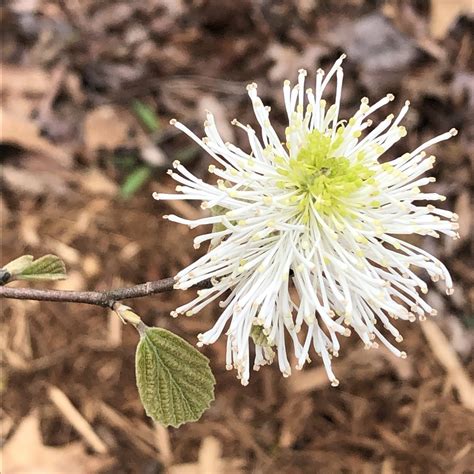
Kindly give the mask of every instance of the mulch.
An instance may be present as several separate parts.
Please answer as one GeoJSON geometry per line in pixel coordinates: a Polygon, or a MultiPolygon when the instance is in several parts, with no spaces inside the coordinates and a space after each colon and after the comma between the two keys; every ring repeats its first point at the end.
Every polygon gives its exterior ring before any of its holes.
{"type": "MultiPolygon", "coordinates": [[[[176,1],[20,1],[1,6],[4,71],[1,90],[4,118],[1,144],[1,189],[2,263],[24,254],[57,253],[68,265],[69,279],[55,284],[57,288],[102,290],[171,276],[198,256],[191,243],[198,230],[189,231],[160,218],[170,212],[193,216],[201,211],[190,204],[157,203],[150,193],[173,186],[165,171],[176,157],[204,178],[210,160],[167,123],[174,116],[200,134],[206,108],[212,110],[222,124],[237,116],[242,123],[254,123],[244,85],[257,81],[263,101],[270,105],[277,129],[285,128],[281,88],[284,78],[295,80],[298,68],[328,67],[344,50],[347,54],[342,116],[350,116],[364,95],[373,101],[389,92],[396,94],[395,110],[408,98],[413,106],[405,124],[410,134],[393,151],[398,154],[456,126],[459,136],[430,150],[438,156],[431,190],[447,195],[446,207],[460,214],[460,240],[420,238],[413,241],[443,260],[452,273],[456,292],[447,298],[442,287],[430,282],[430,303],[438,309],[437,322],[446,338],[446,348],[431,345],[421,323],[399,324],[409,359],[395,359],[383,351],[366,351],[356,339],[345,340],[335,367],[342,385],[330,388],[317,363],[285,380],[274,365],[253,374],[249,386],[241,387],[233,372],[225,372],[225,340],[204,349],[217,378],[216,400],[200,421],[176,429],[162,430],[145,417],[135,386],[134,361],[137,334],[100,308],[51,303],[2,301],[2,441],[7,447],[25,416],[34,412],[39,419],[43,446],[63,448],[80,441],[90,457],[107,460],[88,472],[139,473],[171,472],[342,473],[469,473],[474,465],[474,415],[460,397],[455,373],[442,365],[446,350],[460,361],[463,373],[473,375],[474,280],[472,226],[474,107],[473,17],[462,12],[462,1],[453,0],[447,12],[437,2],[344,0],[339,2],[222,0],[176,1]],[[60,388],[107,447],[106,455],[96,454],[51,401],[49,387],[60,388]]],[[[169,328],[195,344],[197,334],[210,326],[219,308],[209,306],[196,317],[171,319],[168,312],[191,297],[193,292],[173,292],[130,302],[147,324],[169,328]]],[[[225,138],[245,148],[245,135],[224,125],[225,138]]]]}

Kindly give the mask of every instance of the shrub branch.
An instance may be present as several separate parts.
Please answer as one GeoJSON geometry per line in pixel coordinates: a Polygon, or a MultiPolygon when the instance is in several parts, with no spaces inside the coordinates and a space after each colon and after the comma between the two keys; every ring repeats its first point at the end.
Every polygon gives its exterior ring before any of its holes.
{"type": "MultiPolygon", "coordinates": [[[[153,281],[140,284],[130,287],[119,288],[105,291],[82,291],[60,290],[44,289],[22,288],[15,288],[4,286],[0,286],[0,297],[13,299],[45,301],[57,302],[80,303],[112,308],[117,301],[133,298],[138,298],[173,290],[173,286],[175,282],[174,278],[170,277],[161,280],[153,281]]],[[[209,281],[204,281],[197,286],[202,288],[209,286],[209,281]]]]}

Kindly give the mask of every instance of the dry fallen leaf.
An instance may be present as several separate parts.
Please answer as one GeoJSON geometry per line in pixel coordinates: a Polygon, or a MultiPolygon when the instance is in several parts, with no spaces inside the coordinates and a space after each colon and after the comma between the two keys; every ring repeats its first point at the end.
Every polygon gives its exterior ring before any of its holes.
{"type": "Polygon", "coordinates": [[[41,170],[35,169],[41,158],[32,155],[24,161],[26,167],[19,167],[11,165],[7,165],[2,168],[2,179],[7,184],[10,189],[19,194],[24,193],[33,196],[48,194],[54,194],[60,196],[67,194],[69,187],[66,178],[72,175],[68,171],[61,168],[52,160],[45,158],[41,164],[44,167],[49,165],[50,171],[46,169],[41,170]]]}
{"type": "Polygon", "coordinates": [[[0,89],[3,93],[16,94],[41,95],[47,92],[50,87],[50,79],[47,73],[43,70],[39,68],[20,66],[8,64],[1,64],[2,74],[2,80],[0,83],[0,89]]]}
{"type": "Polygon", "coordinates": [[[361,81],[374,93],[383,89],[387,90],[397,85],[409,69],[416,61],[420,54],[415,41],[410,37],[398,29],[381,13],[375,12],[350,21],[341,22],[326,35],[329,42],[342,48],[353,63],[357,64],[361,74],[361,81]]]}
{"type": "Polygon", "coordinates": [[[107,457],[91,456],[86,454],[81,444],[77,442],[71,443],[63,447],[50,447],[43,445],[39,424],[38,414],[34,412],[22,420],[15,433],[7,442],[2,451],[2,457],[3,473],[8,474],[53,474],[57,473],[80,474],[90,474],[97,473],[111,463],[107,457]]]}
{"type": "Polygon", "coordinates": [[[113,150],[119,146],[126,144],[129,138],[130,118],[121,110],[110,105],[104,105],[93,110],[88,113],[84,121],[84,140],[86,148],[91,151],[95,151],[101,149],[113,150]]]}
{"type": "Polygon", "coordinates": [[[95,168],[91,168],[82,175],[81,184],[85,191],[90,195],[100,195],[113,196],[117,194],[118,188],[117,184],[109,178],[100,170],[95,168]]]}
{"type": "Polygon", "coordinates": [[[274,62],[273,66],[269,70],[268,76],[271,81],[276,83],[280,83],[287,79],[293,81],[295,78],[295,71],[301,68],[311,70],[315,70],[320,58],[328,49],[319,45],[310,45],[306,47],[302,54],[292,47],[285,46],[279,43],[272,43],[268,49],[267,53],[274,62]]]}
{"type": "Polygon", "coordinates": [[[198,462],[194,463],[177,464],[169,467],[167,472],[170,474],[218,474],[222,473],[231,474],[239,474],[244,472],[245,460],[238,458],[221,458],[222,446],[220,441],[213,436],[206,436],[203,440],[199,449],[198,462]]]}
{"type": "Polygon", "coordinates": [[[16,113],[10,111],[0,107],[0,142],[5,143],[14,144],[27,150],[31,150],[44,155],[48,156],[63,165],[68,166],[72,165],[72,157],[64,149],[54,145],[41,136],[39,128],[33,121],[16,113]]]}
{"type": "Polygon", "coordinates": [[[464,13],[474,13],[474,2],[471,0],[435,0],[431,2],[431,32],[434,37],[440,39],[444,37],[455,20],[460,15],[464,13]]]}

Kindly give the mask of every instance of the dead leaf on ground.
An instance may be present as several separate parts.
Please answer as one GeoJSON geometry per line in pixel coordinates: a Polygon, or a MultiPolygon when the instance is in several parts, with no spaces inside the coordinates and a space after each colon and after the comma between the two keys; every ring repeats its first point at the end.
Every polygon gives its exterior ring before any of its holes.
{"type": "Polygon", "coordinates": [[[50,447],[43,444],[40,430],[38,414],[34,412],[22,420],[14,434],[4,447],[2,455],[2,463],[5,474],[45,474],[58,473],[79,474],[90,474],[97,473],[111,463],[108,457],[90,456],[86,454],[82,445],[78,442],[70,443],[63,447],[50,447]]]}
{"type": "MultiPolygon", "coordinates": [[[[68,192],[69,188],[66,182],[67,173],[62,172],[65,170],[57,169],[57,163],[52,163],[50,170],[38,170],[31,166],[31,168],[22,168],[10,165],[2,167],[1,177],[11,190],[19,194],[23,193],[34,196],[45,194],[54,194],[59,196],[64,195],[68,192]]],[[[44,163],[49,160],[43,160],[43,165],[44,163]]],[[[31,161],[35,158],[31,157],[31,161]]]]}
{"type": "Polygon", "coordinates": [[[113,196],[117,194],[118,187],[116,183],[106,176],[103,172],[96,168],[92,168],[83,174],[81,181],[82,186],[87,193],[94,195],[100,195],[113,196]]]}
{"type": "Polygon", "coordinates": [[[32,95],[43,95],[50,89],[50,78],[46,71],[40,68],[13,65],[9,64],[1,64],[2,74],[2,79],[0,83],[0,89],[2,93],[5,93],[17,95],[25,94],[32,95]]]}
{"type": "Polygon", "coordinates": [[[64,166],[72,166],[72,157],[67,151],[51,143],[46,139],[41,136],[39,128],[32,120],[0,107],[0,142],[16,145],[26,150],[30,150],[48,156],[64,166]]]}
{"type": "Polygon", "coordinates": [[[474,4],[472,0],[435,0],[431,2],[431,23],[430,21],[431,32],[434,37],[440,39],[446,36],[448,31],[458,16],[465,13],[474,13],[474,4]]]}
{"type": "Polygon", "coordinates": [[[129,140],[129,132],[131,125],[131,117],[124,111],[110,105],[104,105],[90,111],[87,115],[84,121],[84,141],[86,148],[90,151],[95,151],[100,149],[113,150],[122,145],[126,145],[129,140]]]}
{"type": "Polygon", "coordinates": [[[279,43],[272,43],[266,52],[274,62],[268,73],[268,76],[272,82],[280,83],[287,79],[294,80],[296,71],[302,67],[311,71],[315,70],[321,56],[327,52],[327,48],[319,45],[310,45],[306,47],[302,54],[294,48],[283,45],[279,43]]]}
{"type": "Polygon", "coordinates": [[[361,79],[373,92],[384,89],[388,89],[398,84],[403,76],[413,64],[419,55],[416,43],[408,36],[399,31],[386,17],[379,13],[373,13],[351,21],[342,22],[335,28],[328,32],[328,40],[340,47],[346,52],[351,61],[356,62],[361,69],[361,79]]]}
{"type": "Polygon", "coordinates": [[[238,458],[222,458],[222,444],[215,436],[206,436],[203,440],[200,447],[198,457],[198,463],[193,463],[179,464],[171,466],[168,470],[169,474],[218,474],[222,473],[233,474],[238,474],[244,472],[245,460],[238,458]]]}

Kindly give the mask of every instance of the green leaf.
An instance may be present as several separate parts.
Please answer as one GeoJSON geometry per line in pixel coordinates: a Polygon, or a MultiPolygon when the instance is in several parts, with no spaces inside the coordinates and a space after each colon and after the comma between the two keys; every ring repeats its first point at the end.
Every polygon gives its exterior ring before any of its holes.
{"type": "Polygon", "coordinates": [[[20,273],[15,275],[16,279],[29,280],[55,280],[64,279],[67,277],[65,264],[57,255],[47,254],[35,260],[26,268],[20,273]]]}
{"type": "Polygon", "coordinates": [[[151,174],[151,169],[147,166],[142,166],[137,168],[132,172],[128,175],[125,181],[122,185],[120,191],[121,195],[124,199],[128,199],[134,195],[141,187],[147,181],[151,174]]]}
{"type": "Polygon", "coordinates": [[[13,275],[20,273],[28,267],[29,267],[34,260],[34,257],[30,255],[23,255],[5,265],[2,269],[13,275]]]}
{"type": "Polygon", "coordinates": [[[146,328],[141,334],[141,339],[136,350],[136,373],[137,385],[141,400],[148,416],[166,426],[177,427],[184,423],[198,420],[214,399],[214,391],[215,379],[209,366],[209,360],[195,348],[181,338],[167,330],[160,328],[146,328]]]}
{"type": "Polygon", "coordinates": [[[160,126],[158,118],[152,108],[146,104],[140,101],[136,100],[133,104],[133,108],[135,113],[144,125],[148,128],[151,133],[159,131],[160,126]]]}
{"type": "Polygon", "coordinates": [[[10,272],[13,275],[11,279],[22,280],[58,280],[67,278],[65,263],[58,257],[55,255],[49,254],[41,257],[35,260],[31,256],[27,255],[21,257],[8,264],[5,268],[9,267],[15,270],[10,272]]]}

